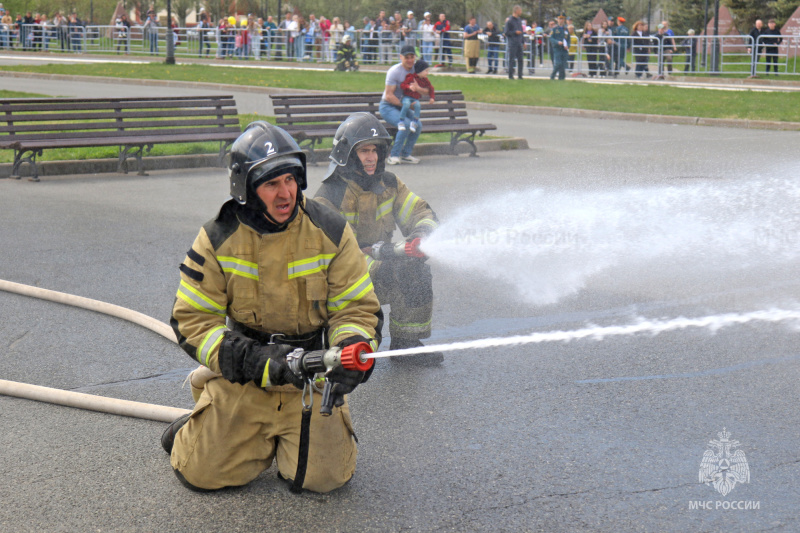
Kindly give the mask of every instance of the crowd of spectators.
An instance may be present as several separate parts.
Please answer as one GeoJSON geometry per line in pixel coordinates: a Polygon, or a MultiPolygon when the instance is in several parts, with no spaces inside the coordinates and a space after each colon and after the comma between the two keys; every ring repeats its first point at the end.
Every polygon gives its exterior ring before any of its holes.
{"type": "Polygon", "coordinates": [[[55,13],[50,20],[47,15],[29,11],[13,15],[0,3],[0,48],[5,49],[17,48],[25,51],[48,50],[52,48],[59,48],[65,51],[82,51],[82,45],[88,26],[74,13],[67,15],[60,12],[55,13]]]}
{"type": "MultiPolygon", "coordinates": [[[[430,66],[451,67],[455,56],[464,55],[468,72],[477,72],[481,49],[485,50],[488,74],[508,73],[508,59],[513,60],[517,75],[521,77],[523,60],[531,74],[544,65],[545,55],[555,64],[550,36],[558,24],[555,18],[541,24],[510,15],[501,21],[488,21],[480,27],[472,17],[462,26],[452,23],[445,13],[433,14],[427,11],[418,19],[413,11],[388,13],[382,10],[374,17],[366,16],[356,24],[336,16],[330,18],[312,13],[287,12],[281,21],[269,15],[266,19],[252,15],[223,17],[215,21],[201,8],[197,24],[189,28],[179,28],[174,16],[169,24],[174,28],[175,44],[191,40],[199,57],[250,59],[282,59],[300,62],[336,62],[345,54],[349,65],[358,59],[363,63],[391,63],[403,46],[413,46],[430,66]],[[507,33],[509,21],[514,27],[514,36],[507,33]],[[345,35],[350,42],[341,50],[345,35]]],[[[632,52],[634,73],[638,77],[650,77],[649,64],[656,54],[659,58],[657,75],[671,73],[676,63],[689,72],[695,71],[699,40],[690,29],[687,36],[678,40],[667,21],[662,21],[652,33],[644,21],[634,21],[629,31],[624,17],[611,17],[596,27],[591,21],[575,25],[567,16],[568,71],[575,71],[576,55],[581,59],[583,73],[589,76],[617,76],[632,71],[627,62],[628,53],[632,52]]],[[[13,16],[0,5],[0,47],[7,49],[80,51],[97,27],[81,20],[77,14],[55,13],[51,20],[44,14],[27,12],[13,16]]],[[[166,32],[156,13],[151,8],[142,23],[132,25],[125,15],[118,17],[112,30],[116,53],[130,53],[131,28],[137,25],[143,52],[158,54],[166,32]]],[[[768,29],[758,20],[750,35],[760,45],[747,51],[757,62],[762,55],[766,56],[768,72],[771,66],[777,73],[777,46],[780,42],[780,32],[771,20],[768,29]]]]}

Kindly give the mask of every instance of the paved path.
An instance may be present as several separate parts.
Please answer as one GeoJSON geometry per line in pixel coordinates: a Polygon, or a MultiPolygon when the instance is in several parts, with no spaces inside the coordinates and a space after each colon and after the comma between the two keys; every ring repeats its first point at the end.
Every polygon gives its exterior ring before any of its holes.
{"type": "MultiPolygon", "coordinates": [[[[636,80],[632,72],[615,78],[568,77],[568,81],[599,84],[639,84],[668,85],[689,88],[705,87],[726,90],[754,90],[784,92],[793,92],[800,91],[800,83],[776,78],[761,77],[752,79],[743,79],[711,77],[687,77],[677,76],[662,80],[636,80]]],[[[112,63],[127,64],[134,63],[163,62],[165,58],[154,58],[131,56],[103,56],[36,53],[0,53],[0,64],[41,64],[54,62],[63,63],[112,63]]],[[[330,71],[332,67],[328,64],[293,63],[279,61],[265,62],[209,60],[192,57],[176,57],[176,64],[203,64],[212,67],[263,68],[316,71],[330,71]]],[[[450,71],[435,69],[436,76],[501,78],[505,75],[491,76],[484,73],[468,74],[463,71],[450,71]]],[[[532,75],[526,76],[532,79],[549,79],[550,68],[540,68],[532,75]]],[[[382,65],[362,65],[362,70],[385,72],[389,67],[382,65]]]]}
{"type": "MultiPolygon", "coordinates": [[[[797,329],[755,322],[712,333],[698,330],[452,353],[438,369],[407,368],[379,360],[373,379],[351,396],[359,442],[359,469],[349,485],[329,495],[291,495],[271,469],[247,487],[207,495],[188,492],[175,480],[158,440],[164,424],[0,397],[0,531],[251,531],[255,530],[396,531],[576,531],[797,530],[798,396],[800,369],[797,329]],[[724,427],[739,441],[749,464],[751,480],[724,496],[697,480],[703,454],[724,427]],[[729,510],[736,501],[759,509],[729,510]]],[[[630,323],[639,315],[650,318],[691,317],[793,305],[800,297],[796,263],[781,259],[797,250],[800,133],[687,126],[471,111],[471,119],[497,123],[501,134],[526,137],[531,150],[487,153],[478,158],[427,156],[418,167],[399,166],[398,175],[434,206],[443,221],[463,221],[443,228],[452,248],[433,257],[435,300],[433,343],[630,323]],[[707,227],[689,250],[674,247],[707,227]],[[541,303],[552,290],[552,304],[541,303]]],[[[109,301],[167,321],[176,288],[179,264],[200,227],[227,196],[225,171],[213,169],[133,175],[72,176],[38,182],[0,180],[1,243],[0,278],[109,301]]],[[[3,379],[180,407],[191,407],[190,393],[180,385],[193,362],[173,344],[136,326],[80,310],[0,292],[3,379]]],[[[122,85],[61,83],[46,90],[65,95],[141,94],[152,89],[122,85]]],[[[325,167],[310,168],[310,192],[317,189],[325,167]]]]}

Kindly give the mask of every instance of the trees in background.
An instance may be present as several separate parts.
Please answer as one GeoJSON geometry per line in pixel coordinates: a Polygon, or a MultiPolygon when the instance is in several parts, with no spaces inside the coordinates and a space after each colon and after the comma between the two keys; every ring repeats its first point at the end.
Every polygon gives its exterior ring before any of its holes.
{"type": "MultiPolygon", "coordinates": [[[[408,10],[414,11],[416,19],[420,21],[425,10],[431,12],[435,20],[443,11],[454,26],[462,27],[470,16],[475,15],[483,25],[489,19],[502,26],[516,3],[522,6],[524,18],[530,23],[536,22],[543,26],[563,10],[578,29],[585,21],[592,20],[601,8],[610,16],[624,16],[629,26],[635,21],[646,18],[649,4],[656,24],[656,13],[664,13],[676,33],[683,34],[690,28],[702,31],[705,0],[424,0],[292,0],[282,0],[282,10],[293,9],[304,14],[312,13],[329,18],[336,16],[349,21],[359,29],[364,16],[376,17],[382,9],[390,16],[399,11],[404,19],[408,10]]],[[[14,15],[29,11],[47,14],[50,18],[59,11],[65,14],[76,13],[83,21],[88,21],[92,10],[94,23],[104,25],[110,23],[118,0],[3,0],[6,9],[14,15]]],[[[271,14],[281,21],[284,15],[277,13],[278,0],[172,0],[172,8],[181,25],[185,25],[186,15],[203,7],[215,21],[235,13],[241,16],[251,13],[261,16],[271,14]]],[[[757,18],[764,20],[775,18],[781,27],[800,4],[800,0],[721,0],[733,13],[737,29],[746,35],[757,18]]],[[[158,11],[164,9],[167,0],[125,0],[128,11],[138,6],[142,16],[152,4],[158,11]]],[[[709,0],[709,21],[713,16],[713,0],[709,0]]]]}

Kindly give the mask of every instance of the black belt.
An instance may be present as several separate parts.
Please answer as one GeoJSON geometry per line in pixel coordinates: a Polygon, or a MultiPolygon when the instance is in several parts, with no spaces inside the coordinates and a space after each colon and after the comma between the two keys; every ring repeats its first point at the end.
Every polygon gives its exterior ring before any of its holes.
{"type": "Polygon", "coordinates": [[[325,331],[323,328],[310,333],[299,335],[291,335],[280,333],[270,333],[254,329],[229,318],[231,329],[260,342],[264,344],[272,343],[279,344],[285,344],[308,351],[319,350],[326,348],[325,331]]]}

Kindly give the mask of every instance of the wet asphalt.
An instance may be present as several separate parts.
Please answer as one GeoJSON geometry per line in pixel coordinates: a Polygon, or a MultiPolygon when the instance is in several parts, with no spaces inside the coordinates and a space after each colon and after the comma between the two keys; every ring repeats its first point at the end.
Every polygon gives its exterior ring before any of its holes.
{"type": "MultiPolygon", "coordinates": [[[[350,395],[359,446],[358,468],[350,484],[329,494],[291,494],[272,468],[246,487],[205,494],[190,493],[177,482],[158,440],[164,424],[0,396],[0,531],[220,531],[301,530],[344,531],[797,531],[798,471],[798,330],[783,324],[755,323],[711,333],[701,330],[454,352],[434,369],[379,360],[371,381],[350,395]],[[740,442],[749,463],[750,479],[725,496],[697,480],[703,454],[724,427],[740,442]]],[[[201,226],[227,197],[227,177],[222,169],[151,172],[149,176],[105,174],[48,178],[39,183],[0,179],[0,278],[110,302],[168,321],[179,277],[177,268],[201,226]]],[[[697,186],[724,187],[772,177],[798,180],[800,133],[568,118],[470,111],[470,120],[498,124],[498,135],[526,137],[530,150],[481,153],[479,158],[430,156],[416,166],[398,166],[397,175],[433,205],[443,222],[469,208],[489,225],[503,213],[480,208],[498,196],[535,189],[577,195],[697,186]]],[[[617,277],[600,273],[577,291],[550,305],[530,305],[502,279],[503,264],[494,278],[453,268],[432,258],[435,297],[432,342],[438,343],[603,325],[628,324],[637,316],[665,318],[751,311],[800,299],[797,264],[781,264],[768,269],[704,269],[695,277],[665,260],[617,277]]],[[[190,392],[180,386],[194,362],[174,344],[138,326],[87,311],[0,292],[1,379],[184,408],[192,407],[190,392]]],[[[165,89],[111,84],[36,81],[36,91],[62,95],[130,95],[165,89]]],[[[492,247],[465,240],[471,261],[493,264],[492,247]]],[[[268,109],[265,96],[236,94],[241,111],[268,109]]],[[[318,188],[325,166],[310,168],[310,191],[318,188]]],[[[0,78],[0,87],[32,91],[17,79],[0,78]]],[[[174,89],[178,94],[201,94],[207,90],[174,89]]]]}

